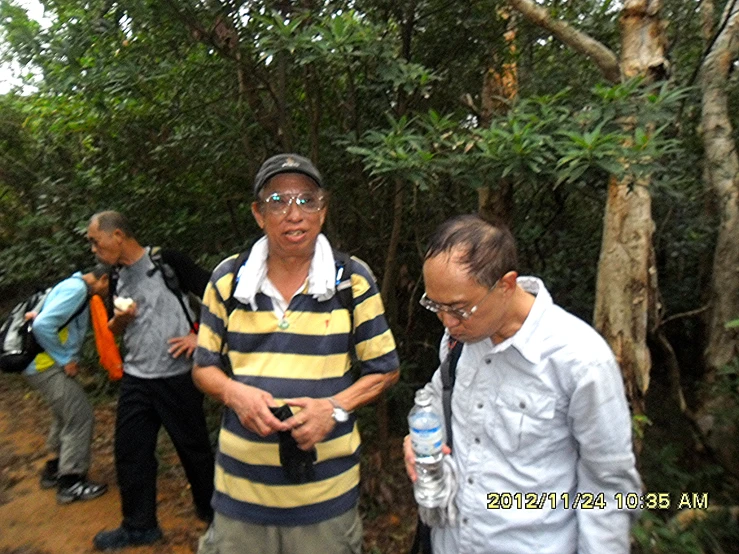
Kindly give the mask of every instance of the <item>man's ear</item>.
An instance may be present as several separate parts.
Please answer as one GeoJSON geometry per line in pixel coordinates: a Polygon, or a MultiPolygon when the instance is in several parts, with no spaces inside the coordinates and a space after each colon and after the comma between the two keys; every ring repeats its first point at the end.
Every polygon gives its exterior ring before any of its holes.
{"type": "Polygon", "coordinates": [[[120,243],[121,242],[125,239],[125,235],[121,229],[113,229],[115,230],[111,233],[114,238],[120,243]]]}
{"type": "Polygon", "coordinates": [[[107,297],[110,292],[109,286],[110,288],[110,280],[108,274],[105,274],[98,279],[98,295],[102,297],[107,297]]]}
{"type": "Polygon", "coordinates": [[[516,290],[518,274],[516,271],[509,271],[501,277],[500,282],[502,286],[503,290],[506,294],[511,293],[516,290]]]}
{"type": "Polygon", "coordinates": [[[259,202],[256,201],[252,203],[251,208],[252,213],[255,220],[261,229],[264,229],[264,217],[259,208],[260,206],[259,202]]]}

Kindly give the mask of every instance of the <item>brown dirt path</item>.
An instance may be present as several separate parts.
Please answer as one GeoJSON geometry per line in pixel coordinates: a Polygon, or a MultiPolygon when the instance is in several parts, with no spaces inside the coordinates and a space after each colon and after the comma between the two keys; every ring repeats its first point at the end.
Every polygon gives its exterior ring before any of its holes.
{"type": "MultiPolygon", "coordinates": [[[[115,415],[115,400],[107,400],[95,406],[95,430],[90,478],[110,485],[108,493],[97,499],[60,506],[56,502],[54,489],[42,490],[39,485],[39,475],[47,456],[44,445],[50,422],[48,409],[38,394],[30,388],[20,376],[0,374],[0,554],[92,554],[92,537],[101,530],[116,528],[120,523],[120,505],[113,460],[113,434],[115,415]]],[[[363,459],[360,509],[364,520],[364,553],[369,554],[402,554],[408,551],[415,530],[416,512],[410,485],[404,473],[400,435],[403,430],[398,430],[390,444],[385,446],[391,457],[390,466],[381,469],[379,448],[367,445],[363,459]]],[[[206,528],[195,516],[187,482],[174,449],[166,434],[162,432],[159,440],[158,517],[165,539],[156,545],[125,549],[124,554],[190,554],[196,551],[197,540],[206,528]]],[[[92,376],[77,377],[91,389],[100,384],[92,376]]]]}
{"type": "MultiPolygon", "coordinates": [[[[49,413],[41,398],[17,375],[0,375],[0,554],[85,554],[94,552],[91,539],[98,531],[117,527],[120,523],[120,503],[113,464],[112,439],[115,403],[109,402],[95,407],[96,422],[93,446],[93,461],[90,479],[108,483],[110,491],[98,499],[61,506],[56,503],[55,490],[42,490],[39,485],[39,474],[47,457],[44,446],[49,424],[49,413]]],[[[162,433],[159,446],[160,468],[158,483],[158,518],[166,538],[157,545],[126,549],[132,554],[189,554],[195,551],[197,540],[206,525],[195,518],[187,482],[166,435],[162,433]]]]}

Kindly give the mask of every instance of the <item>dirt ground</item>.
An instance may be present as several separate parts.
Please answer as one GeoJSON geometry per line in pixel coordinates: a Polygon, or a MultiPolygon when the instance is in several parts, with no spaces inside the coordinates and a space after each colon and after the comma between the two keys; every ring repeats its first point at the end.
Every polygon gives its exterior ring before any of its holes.
{"type": "MultiPolygon", "coordinates": [[[[44,446],[49,424],[49,413],[40,397],[17,375],[0,375],[0,554],[85,554],[94,552],[91,539],[98,531],[117,527],[120,523],[120,503],[113,462],[113,433],[116,401],[111,400],[95,405],[96,424],[93,445],[93,460],[89,478],[109,484],[109,492],[98,499],[61,506],[56,503],[55,489],[42,490],[39,485],[39,475],[47,457],[44,446]]],[[[379,462],[379,455],[369,455],[363,467],[363,497],[361,505],[365,530],[365,553],[370,554],[399,554],[408,550],[415,524],[415,508],[407,481],[402,475],[402,460],[394,455],[392,471],[373,471],[379,462]]],[[[168,438],[162,432],[158,452],[160,463],[158,485],[158,517],[165,539],[156,545],[126,549],[132,554],[189,554],[196,551],[197,540],[206,526],[195,517],[187,482],[168,438]]],[[[391,451],[400,453],[400,446],[393,444],[391,451]]]]}

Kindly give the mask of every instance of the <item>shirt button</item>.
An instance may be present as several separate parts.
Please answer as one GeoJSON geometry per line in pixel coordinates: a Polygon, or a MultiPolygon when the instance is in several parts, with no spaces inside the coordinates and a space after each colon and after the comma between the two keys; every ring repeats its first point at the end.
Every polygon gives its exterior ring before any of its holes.
{"type": "Polygon", "coordinates": [[[478,409],[482,409],[483,407],[483,403],[478,403],[477,406],[478,409]]]}
{"type": "Polygon", "coordinates": [[[474,440],[474,441],[476,444],[480,444],[480,440],[477,436],[474,440]]]}
{"type": "Polygon", "coordinates": [[[468,477],[468,482],[469,484],[473,484],[474,483],[474,479],[470,477],[469,479],[468,477]]]}
{"type": "Polygon", "coordinates": [[[519,404],[519,406],[521,409],[525,409],[526,407],[526,403],[523,401],[522,400],[519,404]]]}
{"type": "Polygon", "coordinates": [[[491,362],[491,359],[485,359],[485,363],[488,364],[492,363],[491,362]]]}
{"type": "Polygon", "coordinates": [[[466,517],[462,519],[462,523],[465,525],[469,524],[468,523],[468,517],[467,519],[466,517]]]}

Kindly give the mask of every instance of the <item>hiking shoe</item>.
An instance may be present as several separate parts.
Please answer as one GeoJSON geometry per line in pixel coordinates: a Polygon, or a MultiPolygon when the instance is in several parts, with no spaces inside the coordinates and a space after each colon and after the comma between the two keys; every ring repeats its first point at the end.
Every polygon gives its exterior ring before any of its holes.
{"type": "Polygon", "coordinates": [[[59,460],[57,459],[46,461],[44,468],[41,473],[40,480],[40,485],[42,489],[48,489],[58,486],[59,476],[58,472],[59,460]]]}
{"type": "Polygon", "coordinates": [[[81,480],[67,487],[60,487],[57,492],[57,502],[60,504],[66,504],[80,500],[90,500],[101,496],[107,492],[108,488],[106,484],[95,483],[90,481],[81,480]]]}
{"type": "Polygon", "coordinates": [[[130,529],[122,526],[118,528],[110,531],[101,531],[94,537],[93,542],[95,549],[103,551],[121,549],[130,546],[148,545],[156,542],[163,537],[162,530],[158,527],[140,530],[136,529],[130,529]]]}

